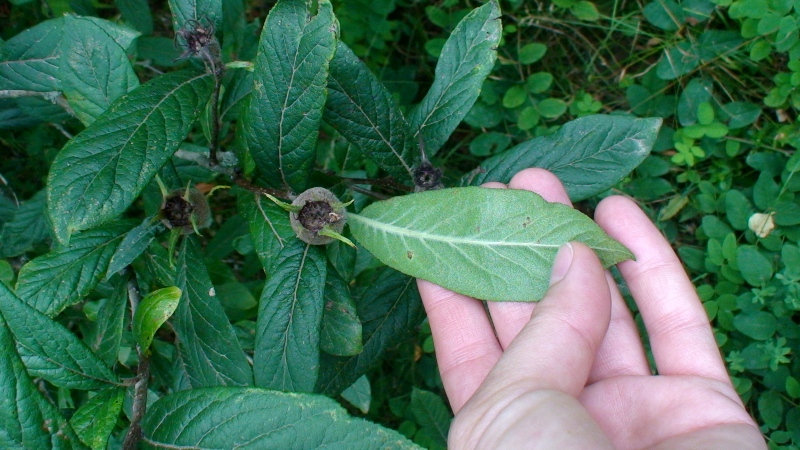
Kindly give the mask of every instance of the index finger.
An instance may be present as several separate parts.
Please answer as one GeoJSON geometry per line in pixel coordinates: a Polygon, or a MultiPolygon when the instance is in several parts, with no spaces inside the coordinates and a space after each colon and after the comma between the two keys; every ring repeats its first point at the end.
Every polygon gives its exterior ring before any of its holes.
{"type": "Polygon", "coordinates": [[[680,261],[670,245],[640,208],[631,200],[621,196],[607,197],[599,204],[595,214],[595,221],[611,236],[630,249],[636,257],[635,261],[631,260],[620,263],[618,267],[628,285],[645,323],[658,372],[663,375],[694,375],[710,378],[731,384],[720,354],[705,310],[680,261]]]}

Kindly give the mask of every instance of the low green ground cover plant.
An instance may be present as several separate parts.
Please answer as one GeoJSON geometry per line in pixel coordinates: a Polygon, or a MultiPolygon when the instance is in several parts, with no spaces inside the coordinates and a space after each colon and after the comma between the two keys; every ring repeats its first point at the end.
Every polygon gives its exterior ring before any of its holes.
{"type": "MultiPolygon", "coordinates": [[[[418,275],[487,300],[534,301],[540,297],[557,244],[595,232],[586,216],[541,202],[532,194],[474,188],[485,181],[504,181],[523,167],[545,167],[559,176],[583,212],[609,193],[623,192],[635,197],[676,247],[697,286],[737,388],[774,448],[796,448],[800,442],[797,311],[800,307],[800,218],[797,110],[798,6],[788,1],[657,0],[640,4],[612,1],[410,3],[391,0],[373,1],[248,3],[239,1],[93,3],[86,1],[40,3],[16,0],[5,13],[0,46],[0,141],[4,149],[0,203],[0,336],[6,349],[0,382],[17,395],[5,402],[3,445],[108,448],[176,446],[226,447],[234,436],[254,448],[322,445],[444,448],[450,417],[435,364],[435,350],[413,280],[418,275]],[[532,267],[517,280],[514,267],[486,275],[447,250],[456,242],[473,256],[485,254],[493,235],[476,232],[469,219],[494,215],[510,218],[496,232],[528,241],[559,229],[550,245],[525,250],[532,267]],[[532,282],[529,299],[515,296],[522,281],[532,282]],[[456,260],[468,278],[445,268],[456,260]],[[533,209],[508,212],[521,202],[533,209]],[[462,226],[441,226],[443,216],[462,226]],[[505,284],[481,279],[499,275],[505,284]]],[[[630,256],[620,248],[600,256],[609,266],[630,256]]],[[[588,240],[610,244],[600,232],[588,240]]]]}

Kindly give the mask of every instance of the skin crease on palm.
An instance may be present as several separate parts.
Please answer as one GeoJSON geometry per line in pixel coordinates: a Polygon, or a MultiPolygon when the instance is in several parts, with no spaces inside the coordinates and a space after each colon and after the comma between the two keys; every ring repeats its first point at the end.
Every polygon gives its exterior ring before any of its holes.
{"type": "MultiPolygon", "coordinates": [[[[604,199],[596,209],[595,220],[607,233],[628,247],[637,258],[617,265],[631,291],[646,326],[659,375],[651,374],[634,320],[614,282],[588,247],[576,242],[563,246],[555,260],[550,291],[539,304],[488,302],[488,318],[482,302],[446,290],[422,279],[417,282],[431,325],[442,380],[455,415],[447,444],[452,448],[509,449],[767,449],[765,441],[732,386],[703,307],[678,258],[662,235],[633,201],[618,195],[604,199]]],[[[484,187],[525,189],[537,192],[550,202],[571,203],[559,179],[543,169],[527,169],[515,175],[508,185],[489,183],[484,187]]]]}

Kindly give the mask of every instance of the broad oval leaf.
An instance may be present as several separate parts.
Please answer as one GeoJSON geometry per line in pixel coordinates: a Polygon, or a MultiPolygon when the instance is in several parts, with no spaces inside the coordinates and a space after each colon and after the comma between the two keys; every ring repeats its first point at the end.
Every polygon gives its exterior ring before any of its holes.
{"type": "Polygon", "coordinates": [[[20,271],[16,289],[17,295],[36,309],[50,316],[55,316],[65,308],[80,301],[86,295],[105,277],[109,263],[124,235],[131,225],[128,220],[103,226],[77,234],[69,245],[60,246],[48,253],[35,258],[23,266],[20,271]]]}
{"type": "Polygon", "coordinates": [[[571,207],[558,203],[549,203],[537,194],[523,190],[467,187],[431,191],[403,196],[372,204],[359,214],[350,214],[349,223],[354,237],[375,256],[386,264],[406,274],[431,281],[456,292],[484,300],[499,301],[539,301],[546,291],[553,261],[560,246],[570,241],[581,241],[592,248],[606,267],[634,257],[626,248],[608,236],[589,218],[571,207]]]}
{"type": "Polygon", "coordinates": [[[59,66],[60,44],[63,26],[63,19],[53,19],[41,23],[18,34],[0,46],[0,90],[25,90],[39,92],[59,91],[61,86],[59,75],[59,66]]]}
{"type": "Polygon", "coordinates": [[[551,135],[534,138],[484,161],[475,172],[462,178],[462,185],[478,185],[491,181],[508,183],[517,172],[530,167],[540,167],[550,171],[561,179],[572,201],[578,201],[603,192],[624,178],[646,158],[655,142],[662,119],[653,118],[641,119],[625,116],[591,115],[568,122],[557,132],[551,135]]]}
{"type": "Polygon", "coordinates": [[[151,292],[145,296],[139,304],[135,311],[132,323],[132,331],[142,352],[146,352],[149,348],[154,336],[156,332],[172,315],[177,307],[182,294],[179,288],[172,286],[151,292]]]}
{"type": "Polygon", "coordinates": [[[316,395],[279,392],[256,388],[242,388],[221,387],[182,391],[162,398],[149,407],[142,425],[144,435],[143,448],[179,448],[212,449],[233,448],[242,450],[281,449],[314,449],[321,448],[344,449],[416,449],[420,448],[397,432],[359,418],[353,418],[333,399],[316,395]]]}
{"type": "Polygon", "coordinates": [[[304,0],[281,0],[270,12],[262,31],[254,69],[254,87],[244,119],[244,130],[250,152],[265,182],[278,189],[290,189],[300,192],[305,190],[316,154],[317,135],[327,94],[326,83],[329,62],[335,50],[338,26],[330,4],[327,0],[320,1],[318,15],[311,17],[304,0]]]}
{"type": "Polygon", "coordinates": [[[55,385],[68,388],[87,390],[105,388],[116,383],[116,377],[88,347],[66,328],[28,305],[11,292],[4,284],[0,283],[0,311],[16,339],[19,353],[29,372],[35,377],[41,377],[55,385]]]}
{"type": "MultiPolygon", "coordinates": [[[[45,399],[29,377],[21,360],[15,349],[15,342],[4,318],[4,313],[0,313],[0,346],[3,350],[0,354],[0,413],[0,447],[11,449],[63,449],[82,448],[77,437],[68,423],[52,403],[45,399]]],[[[0,297],[4,298],[8,295],[13,295],[0,282],[0,297]]]]}
{"type": "Polygon", "coordinates": [[[102,28],[93,21],[75,16],[65,16],[60,63],[60,76],[64,93],[77,116],[86,125],[91,124],[120,97],[139,86],[139,81],[134,72],[125,50],[102,28]]]}
{"type": "Polygon", "coordinates": [[[238,205],[240,211],[248,220],[250,232],[255,250],[266,273],[272,273],[275,262],[275,256],[288,244],[296,239],[287,212],[271,201],[260,195],[254,195],[250,192],[244,192],[239,197],[238,205]]]}
{"type": "Polygon", "coordinates": [[[305,243],[294,238],[274,257],[273,270],[269,275],[261,295],[255,341],[254,368],[256,385],[284,391],[309,392],[314,388],[319,372],[320,325],[323,313],[323,297],[326,274],[326,256],[323,248],[305,243]]]}
{"type": "Polygon", "coordinates": [[[221,386],[241,386],[252,385],[252,371],[234,331],[220,303],[217,298],[196,239],[191,236],[184,238],[177,263],[179,268],[175,285],[182,291],[180,303],[173,317],[173,324],[178,339],[181,356],[192,387],[221,386]]]}
{"type": "Polygon", "coordinates": [[[169,159],[189,132],[210,96],[213,86],[213,75],[188,70],[160,76],[119,99],[102,116],[67,143],[57,156],[51,167],[48,179],[48,207],[57,239],[66,244],[73,232],[106,222],[125,211],[164,163],[169,159]]]}
{"type": "Polygon", "coordinates": [[[324,311],[320,333],[320,349],[330,354],[341,356],[351,356],[359,353],[363,350],[362,337],[362,326],[357,313],[356,305],[350,293],[350,289],[346,281],[342,278],[333,265],[328,264],[324,296],[324,311]]]}
{"type": "Polygon", "coordinates": [[[424,318],[424,312],[415,279],[388,267],[383,267],[378,270],[377,277],[357,300],[357,310],[362,321],[363,349],[359,354],[349,357],[342,357],[322,353],[320,376],[315,391],[332,396],[337,395],[355,382],[379,361],[389,348],[396,346],[409,337],[424,318]]]}
{"type": "Polygon", "coordinates": [[[130,264],[147,249],[157,233],[163,230],[163,225],[159,222],[154,222],[154,217],[146,217],[141,224],[127,232],[112,256],[107,270],[106,279],[120,271],[130,264]]]}
{"type": "Polygon", "coordinates": [[[12,218],[3,224],[0,234],[0,258],[17,256],[28,250],[34,245],[40,243],[50,236],[45,213],[46,201],[45,191],[42,190],[20,205],[13,214],[12,218]]]}
{"type": "Polygon", "coordinates": [[[328,80],[328,100],[325,106],[324,120],[332,126],[360,151],[387,172],[399,180],[410,180],[413,175],[412,167],[417,154],[411,141],[411,134],[409,126],[391,94],[362,61],[341,41],[337,46],[336,52],[330,64],[330,72],[328,80]]]}
{"type": "Polygon", "coordinates": [[[493,68],[496,57],[496,50],[501,38],[500,8],[496,0],[493,0],[469,13],[456,27],[445,43],[435,70],[434,82],[422,102],[410,112],[409,121],[413,130],[422,135],[426,153],[430,156],[437,152],[469,111],[480,93],[483,82],[493,68]]]}

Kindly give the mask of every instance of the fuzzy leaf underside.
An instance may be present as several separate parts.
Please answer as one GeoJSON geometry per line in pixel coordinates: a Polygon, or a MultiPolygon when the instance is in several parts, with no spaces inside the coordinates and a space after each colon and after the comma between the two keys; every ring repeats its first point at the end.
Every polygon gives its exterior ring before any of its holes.
{"type": "Polygon", "coordinates": [[[566,205],[548,202],[535,193],[521,190],[468,187],[431,191],[403,196],[372,204],[359,214],[350,214],[349,223],[354,237],[382,262],[406,274],[431,281],[459,293],[490,301],[539,301],[546,291],[553,260],[561,245],[575,239],[592,247],[606,267],[633,257],[625,247],[609,237],[588,217],[566,205]]]}
{"type": "Polygon", "coordinates": [[[57,240],[67,244],[72,233],[106,222],[125,211],[184,140],[209,98],[213,87],[213,75],[188,70],[163,75],[121,97],[98,119],[68,142],[57,156],[51,167],[48,179],[48,208],[57,240]]]}
{"type": "Polygon", "coordinates": [[[467,174],[462,180],[462,184],[475,186],[491,181],[508,183],[517,172],[532,167],[548,169],[560,179],[573,202],[582,200],[600,193],[615,185],[632,171],[649,155],[658,134],[662,120],[655,118],[636,118],[628,116],[592,115],[568,122],[554,134],[535,138],[520,144],[481,163],[476,174],[467,174]]]}
{"type": "Polygon", "coordinates": [[[195,448],[199,449],[234,448],[244,450],[253,449],[282,448],[414,449],[420,448],[397,432],[359,418],[352,418],[335,400],[317,395],[279,392],[256,388],[210,388],[182,391],[162,398],[148,408],[148,413],[142,424],[145,438],[143,448],[195,448]]]}

